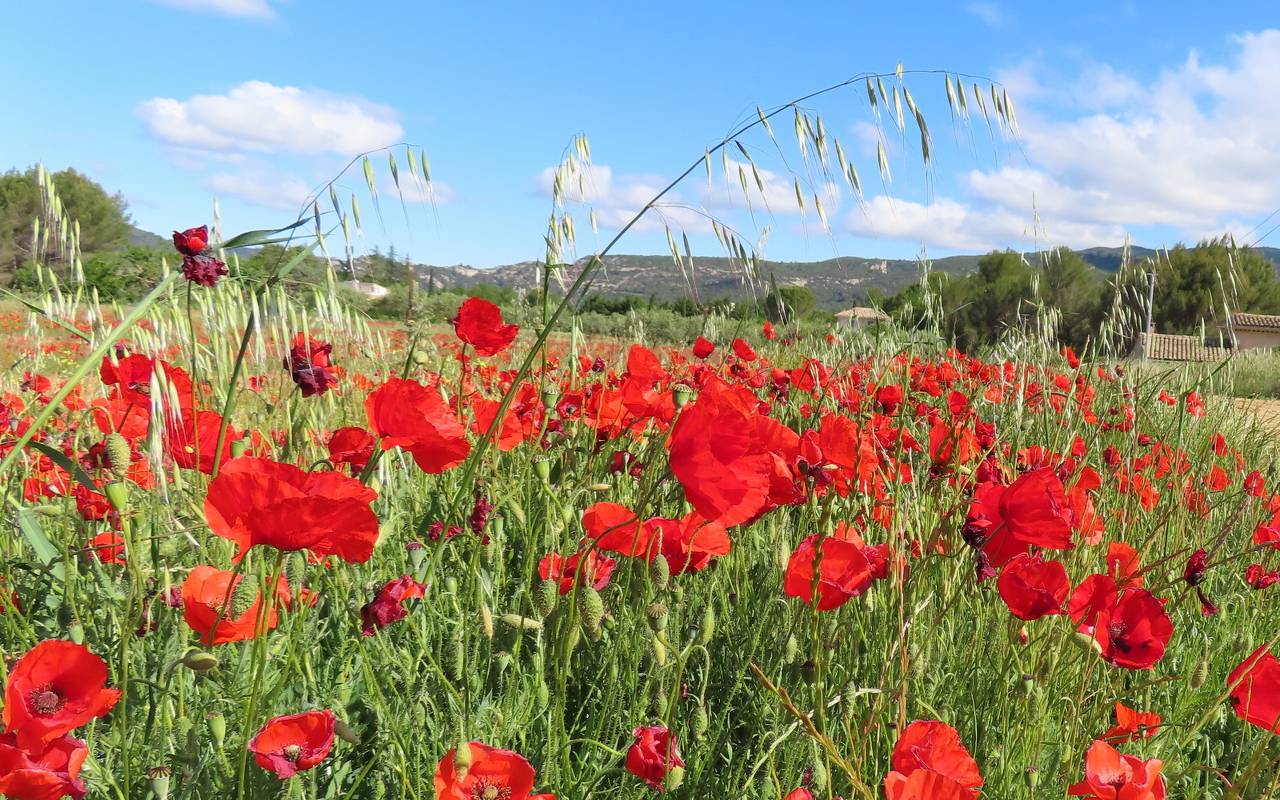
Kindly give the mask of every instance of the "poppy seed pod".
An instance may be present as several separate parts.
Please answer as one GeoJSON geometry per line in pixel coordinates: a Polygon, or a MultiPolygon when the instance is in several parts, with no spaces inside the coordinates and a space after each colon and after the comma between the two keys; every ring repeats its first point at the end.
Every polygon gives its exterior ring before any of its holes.
{"type": "Polygon", "coordinates": [[[533,461],[534,472],[543,483],[549,483],[551,474],[551,461],[549,457],[543,456],[538,456],[533,461]]]}
{"type": "Polygon", "coordinates": [[[215,711],[206,714],[206,719],[217,750],[221,751],[224,743],[226,731],[226,720],[222,713],[215,711]]]}
{"type": "Polygon", "coordinates": [[[660,603],[653,603],[646,608],[646,620],[651,630],[656,633],[666,629],[669,614],[666,606],[660,603]]]}
{"type": "Polygon", "coordinates": [[[541,401],[545,409],[549,410],[556,405],[558,398],[558,394],[554,388],[547,387],[543,389],[540,395],[541,401]]]}
{"type": "Polygon", "coordinates": [[[157,800],[168,800],[170,788],[170,777],[171,773],[169,768],[165,766],[158,766],[147,769],[147,774],[149,779],[152,792],[157,800]]]}
{"type": "Polygon", "coordinates": [[[690,402],[694,397],[695,393],[692,387],[682,382],[675,384],[672,388],[672,392],[674,405],[678,409],[682,408],[690,402]]]}

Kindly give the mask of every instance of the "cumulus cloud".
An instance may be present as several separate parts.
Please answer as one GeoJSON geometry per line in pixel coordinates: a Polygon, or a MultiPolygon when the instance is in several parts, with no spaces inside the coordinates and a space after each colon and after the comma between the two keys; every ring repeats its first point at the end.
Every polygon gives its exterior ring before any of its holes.
{"type": "Polygon", "coordinates": [[[261,81],[247,81],[220,95],[196,95],[187,99],[155,98],[142,103],[137,112],[152,135],[166,144],[177,148],[216,152],[287,152],[305,154],[334,153],[347,156],[391,144],[404,134],[392,109],[358,98],[289,86],[279,86],[261,81]]]}
{"type": "Polygon", "coordinates": [[[301,178],[291,175],[256,170],[251,172],[221,173],[209,176],[205,182],[206,188],[220,196],[233,197],[262,207],[294,211],[299,209],[312,190],[301,178]]]}
{"type": "MultiPolygon", "coordinates": [[[[562,187],[562,196],[566,203],[588,206],[595,211],[598,223],[604,227],[615,228],[627,224],[640,209],[662,190],[670,180],[658,176],[634,174],[616,174],[609,165],[593,164],[583,168],[562,187]]],[[[692,232],[711,231],[709,212],[699,203],[692,203],[678,191],[672,191],[636,225],[637,230],[661,230],[665,224],[692,232]]],[[[556,168],[548,167],[539,174],[537,184],[540,193],[548,197],[553,196],[556,168]]]]}
{"type": "Polygon", "coordinates": [[[274,17],[275,13],[268,0],[153,0],[156,4],[177,8],[195,11],[213,13],[234,17],[262,19],[269,19],[274,17]]]}

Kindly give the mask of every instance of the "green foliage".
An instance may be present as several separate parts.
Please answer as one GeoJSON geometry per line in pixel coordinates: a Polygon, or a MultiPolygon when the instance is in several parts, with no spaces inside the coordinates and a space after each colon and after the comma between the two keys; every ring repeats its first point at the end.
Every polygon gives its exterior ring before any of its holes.
{"type": "Polygon", "coordinates": [[[797,285],[785,285],[771,289],[764,301],[764,312],[767,318],[774,322],[788,321],[803,316],[816,308],[817,301],[813,292],[805,286],[797,285]]]}
{"type": "MultiPolygon", "coordinates": [[[[76,170],[68,168],[52,175],[68,215],[80,223],[81,251],[86,255],[101,254],[124,247],[128,241],[131,228],[125,200],[121,194],[110,195],[100,185],[76,170]]],[[[32,257],[32,224],[41,214],[41,196],[35,167],[23,171],[11,170],[0,175],[0,270],[11,274],[32,257]]]]}

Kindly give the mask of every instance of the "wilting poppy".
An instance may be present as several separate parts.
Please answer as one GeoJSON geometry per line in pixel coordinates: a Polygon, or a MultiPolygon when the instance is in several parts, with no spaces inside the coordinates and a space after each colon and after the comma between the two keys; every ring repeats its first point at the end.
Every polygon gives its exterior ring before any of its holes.
{"type": "Polygon", "coordinates": [[[1233,711],[1244,721],[1274,733],[1280,733],[1280,663],[1266,644],[1255,651],[1233,670],[1227,681],[1233,711]]]}
{"type": "Polygon", "coordinates": [[[964,746],[956,730],[943,722],[932,720],[918,720],[910,723],[901,733],[895,745],[891,758],[891,766],[894,771],[909,779],[917,771],[934,773],[953,781],[965,790],[964,798],[977,798],[984,781],[977,764],[964,746]]]}
{"type": "Polygon", "coordinates": [[[403,604],[405,600],[423,598],[426,586],[405,575],[394,579],[386,583],[378,592],[374,599],[361,608],[362,635],[371,636],[379,629],[408,616],[403,604]]]}
{"type": "Polygon", "coordinates": [[[438,474],[461,463],[471,450],[464,428],[437,389],[426,387],[412,380],[392,378],[367,396],[365,406],[370,426],[381,439],[381,449],[386,450],[399,446],[411,454],[417,464],[425,473],[438,474]]]}
{"type": "Polygon", "coordinates": [[[330,359],[332,345],[299,332],[294,335],[289,353],[284,360],[284,366],[305,398],[325,393],[337,383],[337,376],[329,369],[332,365],[330,359]]]}
{"type": "Polygon", "coordinates": [[[602,555],[595,551],[589,551],[584,558],[580,552],[567,557],[554,553],[545,556],[539,561],[538,572],[542,581],[553,580],[558,583],[558,594],[565,595],[572,591],[576,580],[597,590],[603,590],[608,584],[617,562],[613,558],[602,555]]]}
{"type": "Polygon", "coordinates": [[[1161,721],[1160,715],[1153,712],[1141,712],[1131,708],[1120,702],[1116,702],[1114,709],[1115,723],[1101,738],[1110,743],[1116,744],[1130,741],[1140,738],[1150,738],[1157,732],[1161,721]]]}
{"type": "Polygon", "coordinates": [[[434,778],[434,783],[437,800],[477,800],[483,798],[493,798],[503,800],[555,800],[552,794],[532,794],[536,772],[530,763],[518,753],[489,746],[474,740],[467,745],[467,765],[464,771],[459,770],[456,748],[448,751],[438,764],[434,778]]]}
{"type": "Polygon", "coordinates": [[[489,301],[473,296],[464,301],[452,321],[455,333],[460,340],[474,347],[477,354],[483,356],[495,355],[508,347],[518,334],[520,328],[516,325],[504,323],[500,308],[489,301]]]}
{"type": "Polygon", "coordinates": [[[237,544],[239,555],[255,545],[267,545],[284,551],[307,550],[317,556],[334,555],[352,563],[362,563],[370,557],[378,537],[378,519],[369,506],[377,494],[353,478],[334,472],[323,471],[307,473],[296,467],[261,458],[241,457],[225,464],[218,476],[209,486],[204,506],[206,518],[212,532],[237,544]]]}
{"type": "MultiPolygon", "coordinates": [[[[257,633],[258,619],[263,599],[261,591],[254,590],[252,583],[245,585],[246,576],[200,564],[191,570],[181,587],[181,598],[185,620],[189,627],[198,633],[202,644],[209,646],[252,639],[257,633]],[[249,593],[248,602],[241,604],[236,599],[249,593]]],[[[274,629],[279,621],[277,611],[274,603],[265,620],[264,632],[274,629]]],[[[288,595],[288,583],[281,577],[277,589],[277,596],[284,600],[288,595]]]]}
{"type": "Polygon", "coordinates": [[[1165,800],[1165,788],[1163,779],[1160,775],[1163,764],[1159,759],[1143,760],[1133,755],[1123,755],[1105,741],[1095,740],[1087,751],[1084,780],[1069,787],[1068,794],[1099,800],[1165,800]]]}
{"type": "Polygon", "coordinates": [[[627,753],[625,763],[627,770],[644,781],[654,789],[662,790],[668,773],[677,768],[683,769],[685,764],[679,754],[675,735],[666,728],[659,726],[643,726],[636,728],[633,732],[635,739],[627,753]]]}
{"type": "Polygon", "coordinates": [[[120,690],[105,688],[108,672],[103,660],[83,646],[69,641],[47,640],[37,644],[14,664],[6,685],[3,720],[6,732],[15,734],[18,745],[24,750],[37,751],[76,728],[109,712],[121,696],[120,690]]]}
{"type": "Polygon", "coordinates": [[[861,547],[857,544],[830,536],[822,540],[820,561],[818,554],[818,534],[805,537],[792,553],[787,565],[784,578],[784,591],[787,596],[796,597],[811,606],[816,605],[817,610],[833,610],[866,591],[873,581],[869,565],[861,547]],[[818,576],[816,590],[814,584],[815,561],[817,562],[818,576]]]}
{"type": "Polygon", "coordinates": [[[271,718],[247,744],[258,765],[284,779],[316,766],[328,756],[334,743],[336,719],[332,711],[327,709],[271,718]]]}
{"type": "Polygon", "coordinates": [[[11,733],[0,734],[0,794],[12,800],[54,800],[67,796],[79,800],[87,794],[87,787],[79,778],[82,765],[89,753],[83,742],[68,736],[57,738],[32,753],[18,745],[17,738],[11,733]]]}
{"type": "Polygon", "coordinates": [[[174,230],[172,237],[175,249],[184,256],[197,256],[207,248],[209,238],[207,225],[190,228],[180,232],[174,230]]]}
{"type": "Polygon", "coordinates": [[[222,260],[206,255],[186,255],[183,259],[181,267],[182,274],[189,282],[206,287],[213,287],[219,279],[229,274],[227,266],[222,260]]]}
{"type": "Polygon", "coordinates": [[[1020,554],[1006,564],[1000,574],[997,586],[1000,595],[1012,614],[1019,619],[1028,621],[1064,613],[1063,607],[1072,589],[1065,567],[1057,561],[1045,561],[1037,554],[1020,554]]]}
{"type": "Polygon", "coordinates": [[[1124,593],[1116,603],[1098,612],[1094,626],[1094,637],[1102,649],[1102,657],[1111,664],[1130,669],[1149,669],[1161,659],[1174,630],[1172,622],[1165,611],[1163,602],[1144,589],[1130,589],[1124,593]]]}

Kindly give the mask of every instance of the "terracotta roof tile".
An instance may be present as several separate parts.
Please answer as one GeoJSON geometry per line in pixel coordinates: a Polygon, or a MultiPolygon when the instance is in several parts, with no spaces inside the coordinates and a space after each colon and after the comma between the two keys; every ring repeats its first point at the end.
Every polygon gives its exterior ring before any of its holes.
{"type": "Polygon", "coordinates": [[[1233,313],[1231,317],[1231,324],[1236,329],[1280,330],[1280,316],[1248,313],[1233,313]]]}
{"type": "Polygon", "coordinates": [[[1135,349],[1135,355],[1142,355],[1144,351],[1147,357],[1154,360],[1194,362],[1210,362],[1225,359],[1232,352],[1226,348],[1206,346],[1199,337],[1186,335],[1152,334],[1150,338],[1150,347],[1147,346],[1147,334],[1139,334],[1135,349]]]}

